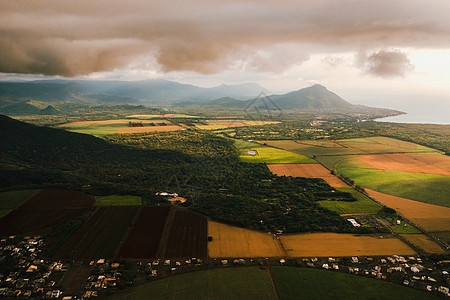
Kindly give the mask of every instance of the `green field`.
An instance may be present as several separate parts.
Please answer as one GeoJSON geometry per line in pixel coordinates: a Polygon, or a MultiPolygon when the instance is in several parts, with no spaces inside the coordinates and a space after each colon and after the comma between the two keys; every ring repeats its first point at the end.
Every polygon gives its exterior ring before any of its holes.
{"type": "Polygon", "coordinates": [[[394,232],[398,234],[417,234],[422,232],[416,228],[415,227],[408,224],[408,223],[403,222],[399,225],[397,225],[391,226],[391,227],[393,231],[394,232]]]}
{"type": "Polygon", "coordinates": [[[356,184],[376,191],[426,203],[450,207],[450,203],[448,197],[450,190],[450,177],[448,176],[429,174],[401,172],[395,171],[384,171],[373,169],[346,167],[349,164],[345,164],[340,163],[337,168],[338,173],[354,180],[356,184]]]}
{"type": "Polygon", "coordinates": [[[27,200],[36,194],[41,190],[38,189],[33,189],[29,190],[21,190],[4,192],[0,193],[0,209],[2,210],[6,209],[7,210],[14,209],[18,207],[27,200]]]}
{"type": "MultiPolygon", "coordinates": [[[[138,299],[211,299],[277,299],[275,294],[268,271],[266,269],[262,270],[256,267],[240,267],[238,268],[228,268],[216,269],[187,273],[143,284],[111,296],[107,299],[125,299],[129,300],[138,299]]],[[[421,291],[389,282],[344,273],[314,269],[275,266],[271,269],[281,299],[411,299],[436,299],[436,297],[421,291]]]]}
{"type": "Polygon", "coordinates": [[[334,189],[344,192],[347,192],[352,194],[357,200],[356,202],[334,201],[330,201],[326,200],[318,202],[321,206],[336,212],[340,214],[348,214],[371,213],[377,213],[381,208],[381,206],[366,196],[350,187],[338,187],[334,189]]]}
{"type": "MultiPolygon", "coordinates": [[[[139,119],[120,119],[110,120],[106,122],[104,121],[86,121],[82,123],[77,124],[71,123],[60,125],[57,127],[64,129],[74,132],[93,135],[99,137],[104,137],[107,135],[116,134],[120,131],[118,129],[129,128],[129,122],[143,123],[145,127],[145,125],[149,123],[160,123],[164,122],[167,124],[168,122],[164,120],[157,120],[153,121],[145,118],[139,119]]],[[[154,128],[156,127],[150,126],[154,128]]]]}
{"type": "Polygon", "coordinates": [[[276,299],[268,271],[260,269],[256,267],[246,267],[244,268],[234,268],[216,269],[187,273],[159,280],[138,286],[116,295],[110,297],[107,299],[124,299],[128,300],[137,299],[219,299],[276,299]]]}
{"type": "Polygon", "coordinates": [[[281,299],[434,299],[438,298],[424,292],[389,282],[353,275],[337,272],[313,269],[286,267],[272,267],[273,274],[281,299]]]}
{"type": "Polygon", "coordinates": [[[129,206],[138,205],[142,205],[142,198],[138,196],[126,195],[110,195],[108,196],[95,196],[95,206],[120,206],[125,205],[129,206]]]}
{"type": "Polygon", "coordinates": [[[243,162],[256,163],[270,163],[274,164],[279,163],[317,163],[316,161],[308,157],[287,151],[274,148],[270,147],[266,147],[258,144],[244,141],[235,141],[235,145],[240,151],[240,157],[243,162]],[[253,155],[248,154],[248,150],[255,150],[257,154],[253,155]]]}

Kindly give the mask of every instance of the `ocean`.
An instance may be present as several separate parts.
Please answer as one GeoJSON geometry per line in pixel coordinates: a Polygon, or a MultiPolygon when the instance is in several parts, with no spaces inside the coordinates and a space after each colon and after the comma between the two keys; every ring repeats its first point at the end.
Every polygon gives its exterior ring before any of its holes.
{"type": "Polygon", "coordinates": [[[450,101],[422,101],[424,102],[416,103],[412,102],[408,103],[404,103],[393,105],[387,105],[384,107],[402,111],[407,113],[406,114],[390,117],[381,118],[375,120],[383,122],[408,123],[414,123],[437,124],[441,124],[450,125],[450,101]]]}

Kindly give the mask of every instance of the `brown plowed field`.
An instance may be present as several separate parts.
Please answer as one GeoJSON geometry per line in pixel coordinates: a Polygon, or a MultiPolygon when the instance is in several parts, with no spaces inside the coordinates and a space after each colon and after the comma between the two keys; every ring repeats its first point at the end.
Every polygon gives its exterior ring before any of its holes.
{"type": "Polygon", "coordinates": [[[408,154],[379,154],[375,155],[369,155],[359,156],[357,159],[364,164],[371,168],[382,170],[417,173],[444,175],[450,175],[450,157],[442,155],[430,155],[408,154]]]}
{"type": "Polygon", "coordinates": [[[181,257],[207,257],[207,221],[206,217],[188,210],[182,209],[184,210],[178,209],[175,213],[174,219],[171,228],[164,257],[168,258],[181,257]]]}
{"type": "Polygon", "coordinates": [[[163,206],[161,207],[144,207],[137,221],[134,225],[119,253],[119,257],[126,258],[154,258],[157,252],[170,208],[170,206],[163,206]]]}
{"type": "Polygon", "coordinates": [[[421,248],[427,252],[429,253],[436,254],[442,254],[447,252],[430,238],[427,236],[423,234],[402,234],[400,235],[409,241],[413,244],[421,248]]]}
{"type": "Polygon", "coordinates": [[[336,176],[332,175],[328,169],[319,164],[267,164],[267,166],[271,172],[279,176],[291,176],[296,177],[317,178],[321,178],[325,180],[330,186],[337,187],[346,187],[347,185],[340,179],[336,176]]]}
{"type": "Polygon", "coordinates": [[[307,233],[303,234],[281,235],[281,242],[289,257],[308,257],[315,256],[319,257],[336,256],[355,256],[384,255],[391,255],[395,254],[404,255],[414,255],[416,252],[400,240],[391,236],[377,237],[366,235],[340,234],[336,233],[307,233]]]}
{"type": "Polygon", "coordinates": [[[83,209],[63,209],[29,210],[14,210],[7,215],[0,219],[0,236],[21,234],[26,233],[37,232],[41,230],[58,224],[62,222],[78,216],[86,212],[88,209],[83,209]]]}
{"type": "Polygon", "coordinates": [[[228,225],[212,221],[208,221],[208,235],[214,239],[210,242],[208,242],[208,250],[210,258],[243,257],[284,257],[285,254],[281,246],[280,242],[271,235],[261,232],[228,225]]]}
{"type": "Polygon", "coordinates": [[[168,125],[166,126],[154,126],[134,127],[118,127],[117,130],[119,134],[134,133],[156,132],[161,132],[172,131],[181,130],[182,127],[175,125],[168,125]]]}
{"type": "Polygon", "coordinates": [[[368,189],[365,189],[371,197],[383,204],[398,211],[403,216],[430,232],[441,231],[450,231],[450,208],[420,202],[385,194],[368,189]]]}
{"type": "Polygon", "coordinates": [[[76,191],[56,189],[47,189],[42,191],[35,195],[17,209],[22,210],[36,210],[57,209],[90,208],[95,202],[94,197],[86,194],[82,192],[76,191]]]}

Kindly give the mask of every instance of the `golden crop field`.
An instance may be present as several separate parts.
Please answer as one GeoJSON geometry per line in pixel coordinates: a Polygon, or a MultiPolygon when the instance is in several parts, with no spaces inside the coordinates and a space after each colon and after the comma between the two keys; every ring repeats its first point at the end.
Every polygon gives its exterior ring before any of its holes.
{"type": "Polygon", "coordinates": [[[279,241],[271,235],[256,231],[245,229],[216,222],[208,221],[208,236],[210,236],[214,239],[208,243],[208,253],[211,258],[234,257],[282,257],[286,255],[283,250],[279,241]]]}
{"type": "Polygon", "coordinates": [[[416,252],[400,240],[392,236],[386,235],[375,236],[367,235],[341,234],[337,233],[306,233],[302,234],[282,235],[280,238],[284,249],[290,257],[308,257],[315,256],[319,257],[336,256],[352,256],[385,255],[414,255],[416,252]]]}

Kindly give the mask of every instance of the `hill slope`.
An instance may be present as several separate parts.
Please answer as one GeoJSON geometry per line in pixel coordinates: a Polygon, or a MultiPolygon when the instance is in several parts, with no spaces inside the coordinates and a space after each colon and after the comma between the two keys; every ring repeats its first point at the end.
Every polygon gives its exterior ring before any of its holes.
{"type": "Polygon", "coordinates": [[[327,89],[323,85],[316,84],[316,85],[295,91],[282,95],[273,95],[269,97],[282,109],[314,110],[348,111],[352,109],[353,105],[327,89]]]}

